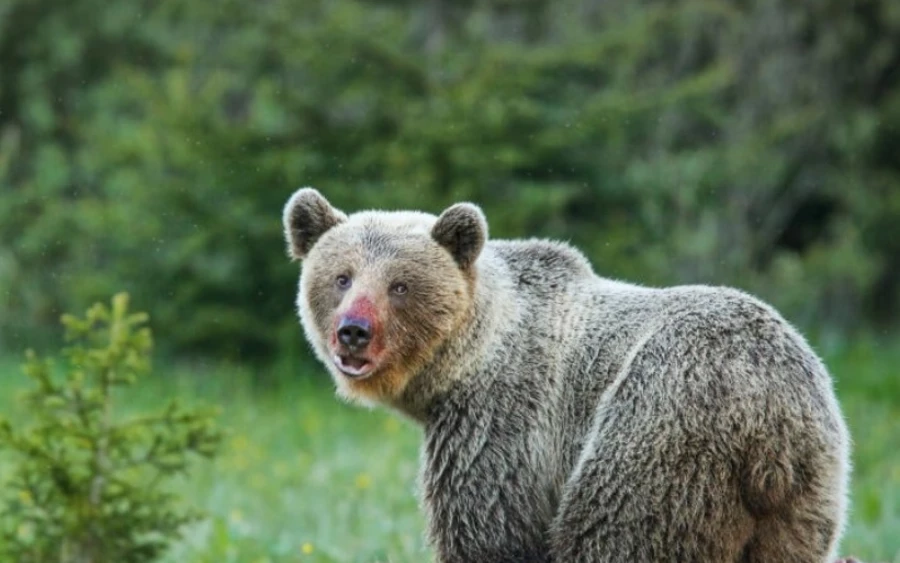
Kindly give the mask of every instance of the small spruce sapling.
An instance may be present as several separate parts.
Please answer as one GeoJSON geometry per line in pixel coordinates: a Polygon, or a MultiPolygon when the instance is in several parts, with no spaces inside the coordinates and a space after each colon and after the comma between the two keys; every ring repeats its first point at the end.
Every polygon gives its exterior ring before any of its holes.
{"type": "Polygon", "coordinates": [[[112,299],[111,308],[101,304],[93,305],[83,319],[68,315],[62,318],[69,346],[63,350],[65,370],[55,370],[51,359],[40,359],[29,349],[24,371],[34,384],[24,395],[35,422],[27,428],[14,427],[9,420],[0,420],[0,447],[17,453],[10,481],[0,491],[0,560],[24,563],[141,563],[156,559],[177,536],[182,525],[198,518],[198,513],[178,507],[177,499],[165,488],[167,478],[187,471],[190,453],[210,458],[216,454],[221,438],[211,410],[186,409],[173,400],[158,414],[123,418],[113,413],[118,389],[132,385],[148,371],[152,342],[146,315],[128,313],[128,295],[119,293],[112,299]]]}

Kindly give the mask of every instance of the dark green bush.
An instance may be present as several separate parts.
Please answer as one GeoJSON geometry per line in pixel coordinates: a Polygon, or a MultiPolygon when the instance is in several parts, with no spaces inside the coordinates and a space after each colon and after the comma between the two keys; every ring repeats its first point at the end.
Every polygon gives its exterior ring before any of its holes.
{"type": "Polygon", "coordinates": [[[769,0],[761,2],[542,0],[523,2],[284,0],[214,3],[76,0],[11,0],[0,11],[0,234],[9,243],[0,249],[0,332],[8,346],[47,326],[56,315],[125,286],[142,306],[150,307],[168,349],[233,357],[267,357],[299,339],[292,309],[296,270],[284,260],[279,221],[281,206],[293,188],[315,185],[343,207],[412,207],[433,211],[462,198],[484,205],[494,236],[551,236],[570,240],[587,252],[601,273],[653,284],[691,282],[732,283],[763,295],[800,323],[844,330],[896,318],[900,310],[900,76],[900,14],[889,0],[800,2],[769,0]]]}

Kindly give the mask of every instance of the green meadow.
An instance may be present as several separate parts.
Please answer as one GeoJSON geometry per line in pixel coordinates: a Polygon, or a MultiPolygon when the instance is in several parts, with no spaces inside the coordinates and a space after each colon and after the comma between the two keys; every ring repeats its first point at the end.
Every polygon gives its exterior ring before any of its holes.
{"type": "MultiPolygon", "coordinates": [[[[182,539],[163,561],[167,563],[364,562],[417,563],[430,560],[417,493],[419,431],[413,424],[389,412],[349,406],[335,398],[324,369],[306,364],[286,366],[262,374],[231,366],[157,364],[152,375],[119,400],[120,410],[134,412],[150,409],[176,395],[191,403],[219,404],[228,436],[220,456],[213,462],[198,461],[190,474],[174,484],[185,503],[203,509],[207,518],[187,528],[182,539]]],[[[867,562],[900,562],[900,342],[886,345],[867,340],[848,346],[836,346],[822,352],[834,375],[841,402],[855,439],[851,515],[840,552],[855,555],[867,562]]],[[[0,410],[16,419],[27,415],[16,397],[26,383],[15,359],[0,360],[0,410]]],[[[0,478],[11,460],[0,458],[0,478]]]]}

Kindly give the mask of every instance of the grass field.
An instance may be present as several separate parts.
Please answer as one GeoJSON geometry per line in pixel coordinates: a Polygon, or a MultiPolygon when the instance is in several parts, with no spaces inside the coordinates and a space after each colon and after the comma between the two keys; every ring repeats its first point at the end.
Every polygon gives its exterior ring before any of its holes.
{"type": "MultiPolygon", "coordinates": [[[[165,559],[165,563],[358,562],[420,563],[431,559],[423,538],[423,523],[416,496],[419,430],[403,419],[381,410],[371,411],[345,405],[333,397],[323,368],[311,373],[264,374],[274,383],[253,385],[253,374],[238,368],[219,367],[168,368],[158,365],[156,379],[146,381],[124,401],[129,411],[150,408],[175,395],[194,401],[223,406],[223,424],[231,431],[221,456],[214,463],[199,463],[189,479],[177,484],[185,501],[206,511],[209,518],[187,530],[184,538],[165,559]]],[[[855,439],[852,514],[841,552],[856,555],[868,562],[900,562],[900,342],[886,347],[868,342],[832,350],[824,355],[835,376],[840,398],[855,439]]],[[[14,360],[0,361],[0,411],[20,417],[16,396],[24,381],[14,360]]]]}

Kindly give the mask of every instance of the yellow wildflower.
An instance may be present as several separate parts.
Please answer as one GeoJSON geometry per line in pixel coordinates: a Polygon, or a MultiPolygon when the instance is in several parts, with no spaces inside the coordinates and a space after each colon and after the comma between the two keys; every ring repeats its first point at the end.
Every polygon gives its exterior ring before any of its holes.
{"type": "Polygon", "coordinates": [[[356,476],[355,483],[357,488],[364,490],[371,486],[371,478],[367,473],[362,473],[356,476]]]}
{"type": "Polygon", "coordinates": [[[397,433],[400,429],[400,423],[396,418],[390,417],[385,420],[384,424],[384,428],[387,433],[397,433]]]}
{"type": "Polygon", "coordinates": [[[246,436],[240,435],[236,435],[231,442],[232,449],[236,451],[242,451],[247,449],[250,443],[246,436]]]}

